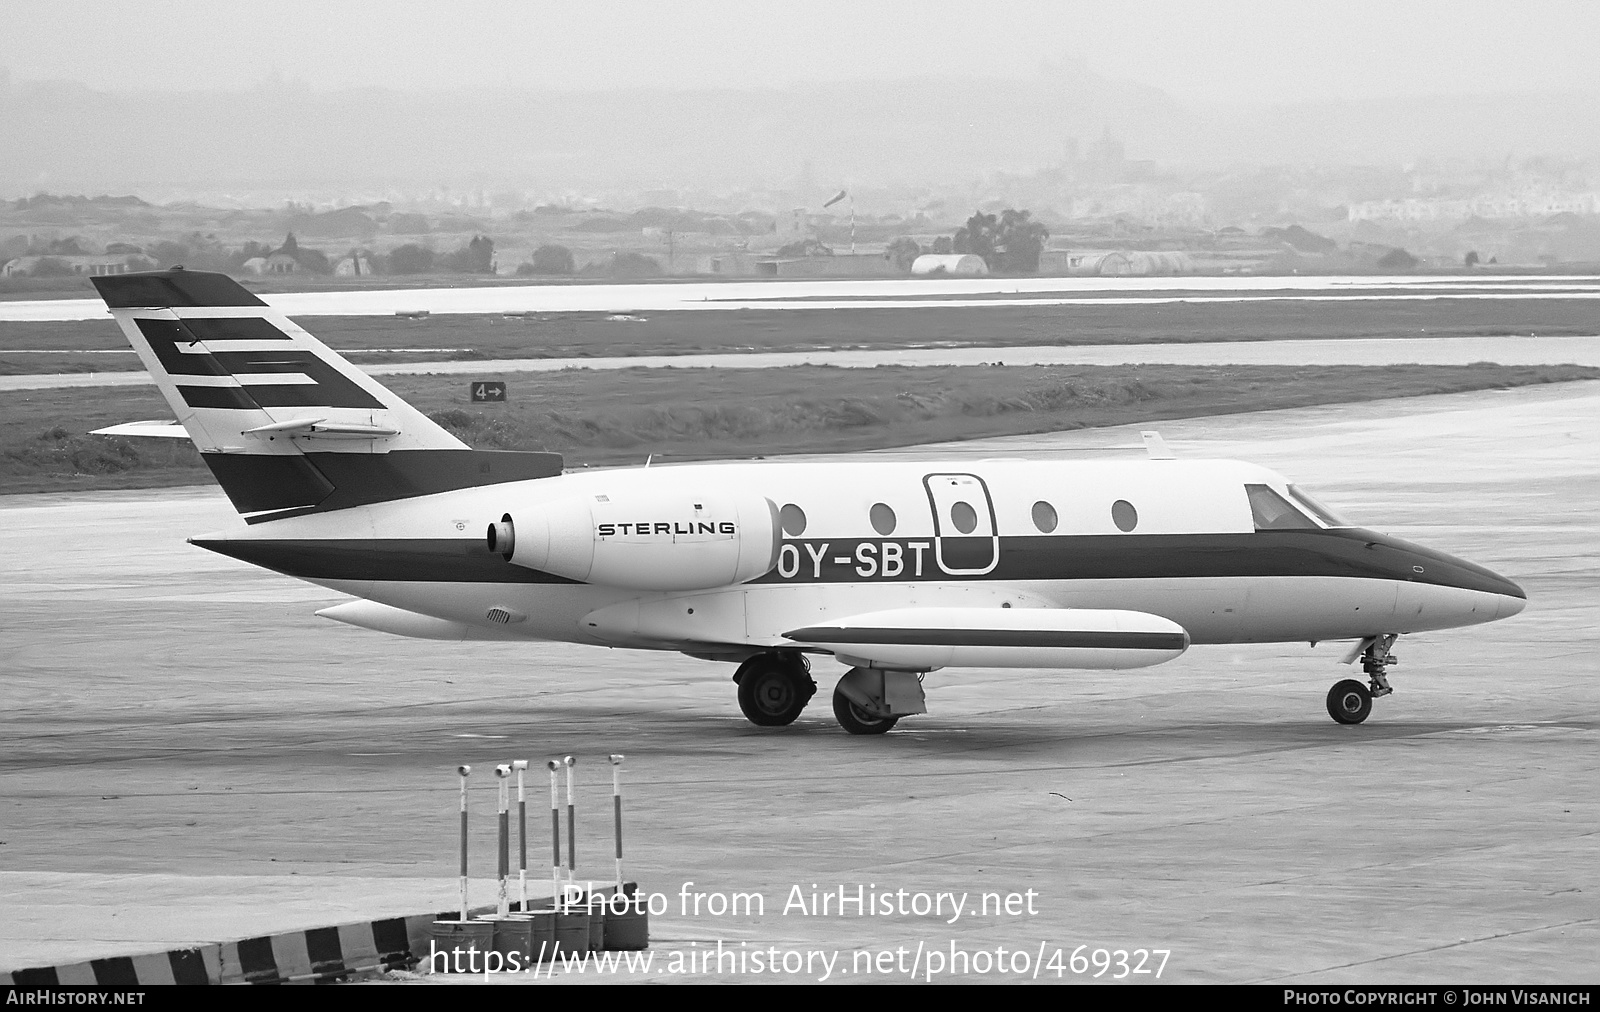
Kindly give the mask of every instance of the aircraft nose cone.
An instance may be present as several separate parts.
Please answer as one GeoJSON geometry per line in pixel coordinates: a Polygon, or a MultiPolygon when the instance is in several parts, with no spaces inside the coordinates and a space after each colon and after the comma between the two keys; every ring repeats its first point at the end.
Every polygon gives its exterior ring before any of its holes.
{"type": "Polygon", "coordinates": [[[1514,596],[1502,594],[1499,599],[1499,605],[1496,615],[1496,620],[1507,618],[1519,614],[1525,609],[1527,602],[1525,596],[1514,596]]]}

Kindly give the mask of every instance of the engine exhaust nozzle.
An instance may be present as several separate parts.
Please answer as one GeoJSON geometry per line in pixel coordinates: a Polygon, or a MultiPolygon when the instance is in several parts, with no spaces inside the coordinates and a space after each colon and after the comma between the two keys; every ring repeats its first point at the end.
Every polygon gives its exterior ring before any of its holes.
{"type": "Polygon", "coordinates": [[[503,516],[500,522],[489,524],[486,533],[488,551],[500,553],[509,562],[514,552],[515,539],[514,524],[512,518],[509,513],[503,516]]]}

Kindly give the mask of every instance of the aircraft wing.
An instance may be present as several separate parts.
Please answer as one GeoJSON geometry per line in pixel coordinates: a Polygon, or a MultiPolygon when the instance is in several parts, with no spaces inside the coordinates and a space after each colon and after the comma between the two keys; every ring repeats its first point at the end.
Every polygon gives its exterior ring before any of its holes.
{"type": "Polygon", "coordinates": [[[789,631],[783,635],[796,643],[828,650],[846,663],[864,666],[926,670],[947,666],[1116,669],[1148,666],[1176,658],[1188,648],[1190,638],[1181,625],[1156,615],[1135,611],[1100,609],[999,608],[932,608],[896,609],[866,613],[789,631]]]}

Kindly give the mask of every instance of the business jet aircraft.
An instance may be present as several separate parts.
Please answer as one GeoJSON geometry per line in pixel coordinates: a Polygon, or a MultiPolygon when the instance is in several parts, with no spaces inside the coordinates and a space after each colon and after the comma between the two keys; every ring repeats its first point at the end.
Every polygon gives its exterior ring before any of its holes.
{"type": "MultiPolygon", "coordinates": [[[[246,524],[238,530],[192,539],[199,546],[356,597],[316,614],[371,630],[432,639],[550,640],[668,651],[734,664],[741,710],[758,726],[791,724],[816,692],[809,659],[829,655],[849,668],[832,693],[835,717],[852,734],[885,733],[904,715],[927,712],[921,675],[946,666],[1115,669],[1161,664],[1197,644],[1349,640],[1368,680],[1341,679],[1326,697],[1334,721],[1360,724],[1385,694],[1397,635],[1505,619],[1526,606],[1517,584],[1467,561],[1351,525],[1275,472],[1242,462],[1172,459],[1156,436],[1147,458],[1080,462],[747,462],[565,472],[559,454],[472,450],[225,275],[176,269],[91,279],[181,423],[246,524]]],[[[134,423],[102,432],[175,434],[173,424],[134,423]]]]}

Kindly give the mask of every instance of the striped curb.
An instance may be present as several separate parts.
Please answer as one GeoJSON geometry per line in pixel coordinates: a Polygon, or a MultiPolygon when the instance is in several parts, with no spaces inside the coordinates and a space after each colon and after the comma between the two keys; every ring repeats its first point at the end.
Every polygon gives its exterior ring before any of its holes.
{"type": "MultiPolygon", "coordinates": [[[[138,986],[188,984],[269,984],[314,982],[397,969],[409,969],[427,958],[434,920],[458,918],[459,910],[358,922],[134,956],[120,956],[75,963],[0,972],[0,986],[138,986]]],[[[474,916],[494,912],[494,907],[469,911],[474,916]]]]}
{"type": "MultiPolygon", "coordinates": [[[[0,972],[0,986],[152,986],[159,985],[312,983],[417,966],[429,957],[434,921],[458,919],[459,909],[310,929],[134,956],[120,956],[73,963],[0,972]]],[[[473,919],[495,913],[498,907],[486,906],[468,910],[473,919]]],[[[610,893],[614,886],[594,890],[595,896],[610,893]]],[[[520,911],[521,904],[513,901],[510,911],[520,911]]]]}
{"type": "Polygon", "coordinates": [[[135,956],[121,956],[49,967],[27,968],[0,974],[0,986],[52,986],[73,985],[130,986],[216,983],[221,977],[221,946],[212,944],[203,946],[135,956]]]}

